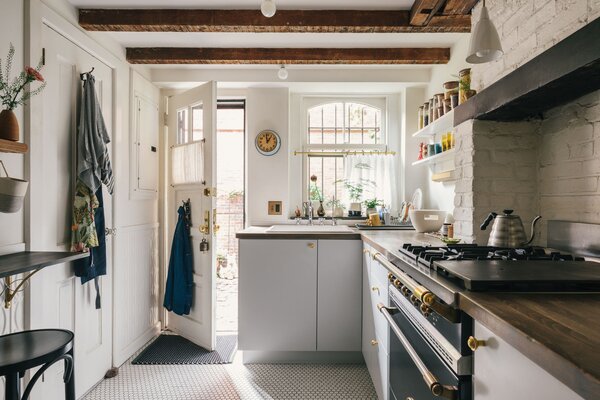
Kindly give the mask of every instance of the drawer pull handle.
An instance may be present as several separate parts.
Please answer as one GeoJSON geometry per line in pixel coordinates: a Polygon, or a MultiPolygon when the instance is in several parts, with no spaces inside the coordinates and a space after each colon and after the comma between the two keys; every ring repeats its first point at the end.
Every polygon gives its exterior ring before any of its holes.
{"type": "Polygon", "coordinates": [[[308,243],[308,247],[312,249],[316,248],[315,247],[315,243],[308,243]]]}
{"type": "Polygon", "coordinates": [[[374,346],[378,345],[378,341],[373,339],[373,340],[370,341],[371,345],[374,346]]]}
{"type": "Polygon", "coordinates": [[[398,309],[387,307],[381,303],[376,306],[382,315],[383,315],[392,331],[396,336],[418,369],[432,394],[437,397],[441,397],[453,400],[458,399],[458,388],[453,386],[447,386],[440,383],[436,377],[427,367],[413,347],[411,343],[393,319],[392,314],[398,312],[398,309]]]}
{"type": "Polygon", "coordinates": [[[374,286],[370,289],[374,292],[377,292],[378,296],[380,293],[380,289],[376,286],[374,286]]]}
{"type": "Polygon", "coordinates": [[[476,351],[479,347],[483,347],[486,346],[486,342],[483,340],[479,340],[472,336],[470,336],[467,341],[467,344],[469,348],[473,351],[476,351]]]}

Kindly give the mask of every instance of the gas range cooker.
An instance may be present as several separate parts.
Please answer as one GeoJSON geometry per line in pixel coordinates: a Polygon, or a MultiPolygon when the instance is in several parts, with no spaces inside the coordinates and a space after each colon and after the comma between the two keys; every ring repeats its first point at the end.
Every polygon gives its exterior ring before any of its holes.
{"type": "Polygon", "coordinates": [[[584,258],[536,247],[516,248],[502,248],[469,244],[441,246],[428,246],[404,244],[400,252],[405,263],[424,273],[428,271],[435,273],[437,278],[447,279],[459,288],[474,291],[547,291],[554,292],[577,291],[600,291],[600,264],[586,261],[584,258]]]}

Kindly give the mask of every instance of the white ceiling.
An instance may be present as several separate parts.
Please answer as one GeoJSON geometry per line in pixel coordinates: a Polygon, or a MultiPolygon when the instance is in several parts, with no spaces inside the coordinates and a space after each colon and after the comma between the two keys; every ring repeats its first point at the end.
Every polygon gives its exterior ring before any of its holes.
{"type": "MultiPolygon", "coordinates": [[[[293,33],[185,33],[163,32],[98,32],[99,35],[107,35],[124,47],[268,47],[309,48],[313,47],[346,48],[367,47],[372,48],[395,47],[451,47],[469,34],[461,33],[293,33]]],[[[187,8],[210,9],[259,9],[261,0],[67,0],[77,8],[187,8]]],[[[379,10],[409,10],[415,0],[275,0],[278,9],[356,9],[379,10]]],[[[389,70],[386,76],[396,70],[399,77],[405,69],[429,71],[432,66],[422,65],[403,66],[399,65],[300,65],[288,67],[299,71],[348,70],[350,81],[358,80],[364,81],[363,75],[369,70],[389,70]]],[[[148,67],[152,70],[213,70],[215,65],[153,65],[148,67]]],[[[238,65],[218,65],[219,70],[248,70],[259,71],[265,69],[276,71],[272,65],[238,65]]],[[[248,87],[250,82],[230,82],[225,85],[248,87]]],[[[187,86],[184,82],[171,82],[164,85],[168,87],[187,86]]],[[[295,80],[293,71],[290,75],[290,81],[295,80]]],[[[343,87],[344,83],[338,81],[337,85],[343,87]]],[[[389,90],[399,89],[395,86],[389,90]]],[[[280,83],[287,86],[291,83],[280,83]]]]}
{"type": "Polygon", "coordinates": [[[316,33],[186,33],[164,32],[112,32],[108,34],[122,45],[128,47],[273,47],[293,47],[301,48],[324,47],[346,48],[365,47],[446,47],[451,46],[467,34],[453,33],[316,33]]]}
{"type": "MultiPolygon", "coordinates": [[[[70,3],[79,8],[194,8],[217,9],[259,9],[261,0],[174,0],[170,1],[158,0],[69,0],[70,3]]],[[[405,10],[410,9],[415,0],[274,0],[279,9],[357,9],[380,10],[405,10]]]]}

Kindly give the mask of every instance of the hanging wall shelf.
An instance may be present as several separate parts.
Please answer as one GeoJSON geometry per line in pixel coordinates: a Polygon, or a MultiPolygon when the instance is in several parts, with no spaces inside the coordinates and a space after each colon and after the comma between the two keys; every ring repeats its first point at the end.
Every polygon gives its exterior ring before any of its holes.
{"type": "Polygon", "coordinates": [[[28,145],[24,143],[17,142],[1,139],[0,140],[0,152],[9,153],[26,153],[28,150],[28,145]]]}

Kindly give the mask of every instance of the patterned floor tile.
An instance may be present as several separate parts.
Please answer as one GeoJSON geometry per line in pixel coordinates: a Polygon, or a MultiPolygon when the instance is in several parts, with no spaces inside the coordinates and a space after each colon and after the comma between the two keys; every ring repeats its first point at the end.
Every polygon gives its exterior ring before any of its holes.
{"type": "Polygon", "coordinates": [[[368,372],[364,365],[316,364],[242,364],[239,351],[233,363],[224,365],[131,365],[129,361],[121,367],[117,377],[103,381],[85,396],[83,400],[256,400],[260,399],[277,400],[376,400],[377,397],[368,372]]]}

